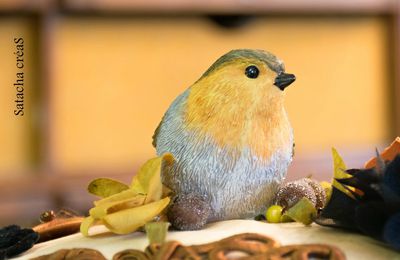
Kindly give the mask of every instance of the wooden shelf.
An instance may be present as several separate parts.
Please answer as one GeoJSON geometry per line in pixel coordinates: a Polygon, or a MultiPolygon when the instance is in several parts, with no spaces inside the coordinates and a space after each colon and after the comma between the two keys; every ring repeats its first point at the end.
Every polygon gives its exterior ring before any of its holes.
{"type": "Polygon", "coordinates": [[[145,13],[149,12],[164,13],[233,13],[237,14],[272,13],[369,13],[390,13],[394,11],[395,0],[352,0],[354,1],[342,0],[329,1],[323,0],[271,0],[267,1],[261,0],[212,0],[204,1],[182,0],[171,0],[167,1],[157,0],[138,0],[134,1],[126,0],[111,1],[105,0],[67,0],[63,2],[63,7],[68,10],[79,11],[121,12],[138,12],[145,13]]]}
{"type": "Polygon", "coordinates": [[[10,0],[3,0],[5,1],[0,1],[0,11],[4,13],[5,12],[9,13],[12,12],[12,13],[19,12],[43,12],[47,10],[52,6],[54,5],[54,1],[52,0],[14,0],[8,1],[10,0]]]}
{"type": "Polygon", "coordinates": [[[21,12],[38,11],[45,12],[51,10],[68,11],[72,12],[127,13],[132,13],[195,14],[264,14],[268,13],[291,14],[324,14],[329,13],[352,14],[388,14],[397,12],[397,0],[337,0],[332,1],[320,0],[271,0],[267,1],[261,0],[207,0],[203,1],[183,0],[137,0],[133,1],[129,0],[66,0],[62,1],[48,0],[16,0],[14,1],[4,1],[0,2],[0,11],[5,12],[21,12]]]}
{"type": "MultiPolygon", "coordinates": [[[[43,211],[51,209],[56,211],[62,208],[69,208],[81,213],[85,214],[92,205],[93,200],[97,197],[90,195],[87,191],[87,186],[90,181],[96,178],[103,177],[107,177],[115,179],[125,183],[130,183],[133,176],[132,171],[118,172],[102,172],[98,170],[93,170],[89,172],[70,173],[66,172],[60,172],[49,174],[42,172],[8,180],[3,179],[0,183],[0,216],[0,226],[10,224],[10,219],[13,219],[15,223],[22,225],[32,225],[33,223],[43,211]]],[[[291,181],[298,178],[305,177],[309,174],[309,165],[313,165],[314,178],[318,180],[329,180],[332,175],[332,166],[325,161],[330,160],[330,155],[322,155],[318,153],[300,157],[296,157],[289,169],[287,181],[291,181]]],[[[362,165],[371,156],[371,152],[361,149],[357,151],[351,151],[344,154],[346,161],[350,165],[362,165]]]]}

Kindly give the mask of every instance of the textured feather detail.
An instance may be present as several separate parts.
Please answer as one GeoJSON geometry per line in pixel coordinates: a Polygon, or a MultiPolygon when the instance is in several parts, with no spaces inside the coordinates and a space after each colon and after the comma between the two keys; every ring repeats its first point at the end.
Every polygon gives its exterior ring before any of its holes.
{"type": "Polygon", "coordinates": [[[163,183],[179,194],[186,194],[194,192],[207,198],[213,209],[209,221],[237,218],[246,218],[251,217],[265,210],[272,201],[276,191],[284,178],[292,156],[293,139],[292,135],[287,136],[287,145],[277,149],[266,161],[253,153],[250,147],[245,147],[238,153],[233,151],[227,146],[220,147],[211,136],[201,134],[185,126],[184,119],[186,112],[186,104],[190,89],[177,98],[168,110],[159,129],[157,137],[157,153],[162,154],[166,152],[172,153],[177,160],[168,176],[163,175],[163,183]]]}
{"type": "Polygon", "coordinates": [[[202,76],[202,78],[207,76],[223,65],[239,59],[254,59],[262,61],[266,63],[269,68],[278,74],[285,71],[283,62],[281,60],[271,53],[261,50],[241,49],[233,50],[220,57],[202,76]]]}
{"type": "Polygon", "coordinates": [[[163,125],[166,119],[167,115],[173,114],[177,107],[183,105],[183,99],[187,99],[186,98],[189,91],[190,90],[186,90],[186,91],[177,97],[172,103],[165,114],[163,116],[160,122],[155,130],[153,135],[152,138],[152,144],[154,148],[157,148],[158,138],[161,128],[163,125]]]}
{"type": "MultiPolygon", "coordinates": [[[[195,131],[201,136],[211,136],[219,147],[231,147],[233,152],[240,152],[244,147],[249,147],[256,156],[267,159],[277,150],[283,148],[287,148],[288,154],[292,152],[293,141],[290,137],[292,136],[292,129],[288,119],[286,111],[284,110],[282,93],[277,87],[273,86],[269,90],[264,81],[253,83],[250,87],[247,79],[238,79],[233,83],[227,80],[222,76],[233,69],[230,67],[224,67],[219,70],[221,75],[211,76],[198,82],[192,87],[187,99],[187,105],[185,108],[184,120],[183,124],[191,131],[195,131]]],[[[240,73],[239,67],[237,72],[240,73]]]]}
{"type": "Polygon", "coordinates": [[[207,72],[187,90],[174,100],[154,134],[153,142],[159,155],[168,152],[173,154],[176,160],[172,170],[163,175],[163,183],[174,191],[177,195],[193,193],[207,199],[212,208],[208,221],[253,217],[264,210],[271,204],[276,191],[285,178],[288,166],[292,160],[293,146],[293,132],[284,107],[284,92],[275,85],[275,77],[284,71],[283,63],[272,54],[256,50],[234,50],[215,62],[207,72]],[[259,73],[256,78],[248,77],[245,72],[249,66],[257,66],[259,73]]]}

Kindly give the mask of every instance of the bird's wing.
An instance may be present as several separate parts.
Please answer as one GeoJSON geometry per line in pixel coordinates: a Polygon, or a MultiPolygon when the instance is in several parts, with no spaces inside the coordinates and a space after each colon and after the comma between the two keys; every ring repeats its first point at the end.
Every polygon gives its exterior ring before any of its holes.
{"type": "Polygon", "coordinates": [[[158,125],[152,137],[152,144],[155,149],[157,145],[157,138],[162,124],[164,119],[164,116],[161,121],[158,125]]]}
{"type": "Polygon", "coordinates": [[[160,133],[161,127],[164,123],[169,121],[174,117],[178,116],[177,114],[183,104],[184,100],[186,100],[189,93],[189,92],[188,88],[187,90],[177,97],[172,103],[165,114],[164,115],[161,121],[157,127],[152,137],[153,141],[152,140],[152,144],[156,149],[157,147],[157,141],[159,133],[160,133]]]}

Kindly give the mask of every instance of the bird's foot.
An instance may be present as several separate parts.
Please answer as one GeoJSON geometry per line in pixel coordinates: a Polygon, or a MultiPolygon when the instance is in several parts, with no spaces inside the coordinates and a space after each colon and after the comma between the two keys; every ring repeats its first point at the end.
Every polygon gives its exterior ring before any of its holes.
{"type": "Polygon", "coordinates": [[[193,193],[187,194],[182,194],[177,197],[172,205],[169,209],[167,215],[169,220],[173,227],[179,230],[197,230],[202,228],[206,224],[209,217],[212,209],[209,203],[201,196],[197,194],[193,193]]]}

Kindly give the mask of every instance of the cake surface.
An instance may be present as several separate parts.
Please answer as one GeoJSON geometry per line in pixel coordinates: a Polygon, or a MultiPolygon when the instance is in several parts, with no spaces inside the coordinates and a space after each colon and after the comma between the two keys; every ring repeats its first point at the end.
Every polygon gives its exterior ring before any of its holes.
{"type": "MultiPolygon", "coordinates": [[[[276,240],[282,245],[319,243],[332,245],[337,247],[343,251],[348,259],[400,259],[400,253],[389,248],[377,241],[365,236],[335,229],[319,226],[315,224],[307,226],[297,223],[290,223],[272,224],[250,220],[232,220],[209,224],[204,229],[197,231],[170,231],[167,236],[167,240],[175,240],[180,242],[185,245],[203,244],[219,240],[235,234],[246,233],[259,233],[270,237],[276,240]]],[[[137,232],[127,235],[116,235],[109,233],[102,233],[107,230],[101,226],[92,228],[93,233],[100,233],[91,237],[84,237],[80,233],[35,245],[34,247],[15,259],[29,259],[35,257],[52,253],[60,249],[83,248],[90,248],[98,250],[108,259],[112,259],[114,254],[126,249],[135,249],[144,250],[148,243],[145,233],[137,232]]]]}

